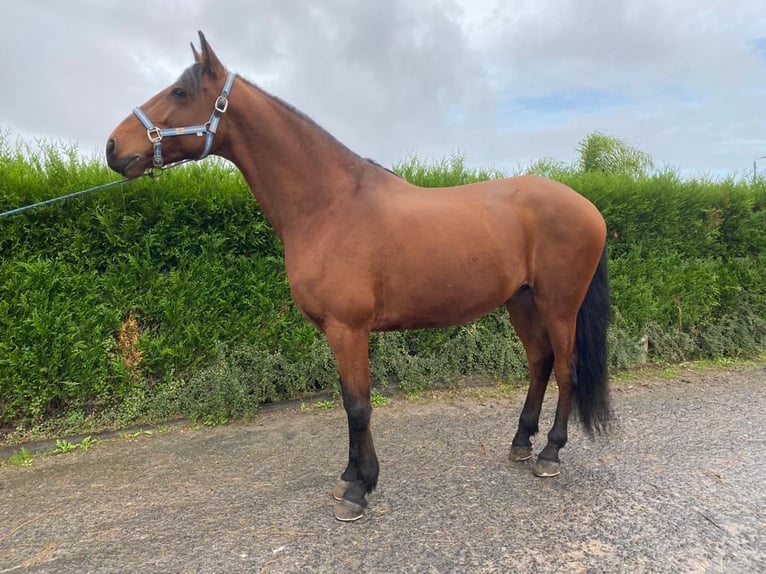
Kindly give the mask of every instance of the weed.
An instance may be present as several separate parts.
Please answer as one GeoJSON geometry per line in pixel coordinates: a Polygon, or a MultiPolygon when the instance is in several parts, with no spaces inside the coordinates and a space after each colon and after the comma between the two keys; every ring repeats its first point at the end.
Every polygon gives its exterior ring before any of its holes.
{"type": "Polygon", "coordinates": [[[373,389],[371,393],[371,404],[375,407],[381,407],[386,405],[390,402],[390,398],[373,389]]]}
{"type": "Polygon", "coordinates": [[[98,444],[101,441],[97,438],[94,438],[90,436],[85,436],[79,444],[79,448],[83,450],[88,450],[92,447],[98,444]]]}
{"type": "Polygon", "coordinates": [[[219,426],[227,424],[229,421],[228,417],[222,413],[213,413],[202,416],[201,422],[206,426],[219,426]]]}
{"type": "Polygon", "coordinates": [[[79,449],[82,450],[88,450],[100,442],[99,439],[87,436],[78,443],[73,443],[65,439],[56,439],[56,447],[52,452],[55,454],[61,454],[79,449]]]}
{"type": "Polygon", "coordinates": [[[32,453],[25,448],[22,447],[21,449],[15,452],[7,459],[9,464],[15,466],[24,467],[31,466],[33,462],[34,456],[32,453]]]}
{"type": "Polygon", "coordinates": [[[150,436],[154,434],[154,431],[150,430],[140,430],[132,432],[122,432],[117,435],[121,439],[132,439],[139,438],[143,436],[150,436]]]}
{"type": "Polygon", "coordinates": [[[72,443],[64,439],[56,439],[56,447],[53,452],[56,454],[60,454],[64,453],[69,452],[78,448],[79,448],[79,444],[72,443]]]}
{"type": "Polygon", "coordinates": [[[329,410],[334,408],[338,406],[339,402],[333,399],[324,399],[326,400],[321,400],[310,403],[306,408],[308,410],[314,409],[321,410],[329,410]]]}

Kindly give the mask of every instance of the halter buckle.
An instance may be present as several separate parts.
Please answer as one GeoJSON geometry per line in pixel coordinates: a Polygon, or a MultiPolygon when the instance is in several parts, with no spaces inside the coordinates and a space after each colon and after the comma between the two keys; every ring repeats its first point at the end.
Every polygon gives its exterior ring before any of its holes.
{"type": "Polygon", "coordinates": [[[156,127],[152,127],[147,129],[147,135],[149,139],[152,143],[156,143],[160,142],[163,138],[160,129],[156,127]]]}
{"type": "Polygon", "coordinates": [[[221,114],[226,113],[228,106],[228,99],[225,95],[220,95],[217,99],[215,105],[215,111],[221,114]]]}

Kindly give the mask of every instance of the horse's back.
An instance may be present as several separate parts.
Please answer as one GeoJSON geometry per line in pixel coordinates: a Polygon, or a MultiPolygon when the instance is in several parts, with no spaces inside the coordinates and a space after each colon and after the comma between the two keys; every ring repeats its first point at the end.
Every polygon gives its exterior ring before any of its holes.
{"type": "Polygon", "coordinates": [[[521,175],[457,186],[437,188],[416,187],[400,180],[378,191],[381,199],[391,203],[394,211],[400,214],[412,213],[424,209],[441,213],[461,213],[465,216],[472,217],[474,209],[489,213],[494,212],[509,218],[527,217],[540,222],[552,222],[567,214],[575,225],[586,227],[590,225],[598,227],[604,220],[594,205],[586,198],[565,184],[537,175],[521,175]]]}
{"type": "Polygon", "coordinates": [[[606,226],[603,217],[591,201],[564,184],[541,176],[523,175],[446,188],[417,188],[409,193],[402,193],[394,201],[401,202],[398,212],[406,212],[414,205],[419,206],[413,210],[436,226],[451,223],[447,228],[458,235],[464,234],[463,240],[473,241],[480,235],[491,237],[499,250],[523,251],[533,256],[539,250],[564,252],[579,249],[596,250],[596,260],[602,251],[606,235],[606,226]],[[441,213],[448,214],[439,222],[441,213]]]}
{"type": "Polygon", "coordinates": [[[586,198],[565,184],[538,175],[522,175],[507,178],[485,181],[461,187],[469,192],[480,194],[489,207],[516,217],[526,217],[534,221],[536,225],[551,224],[566,219],[577,227],[599,226],[603,219],[595,206],[586,198]]]}

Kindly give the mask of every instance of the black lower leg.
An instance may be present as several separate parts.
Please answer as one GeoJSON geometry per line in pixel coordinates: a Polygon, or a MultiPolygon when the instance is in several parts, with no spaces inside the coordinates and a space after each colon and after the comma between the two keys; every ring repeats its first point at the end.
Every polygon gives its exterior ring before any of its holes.
{"type": "Polygon", "coordinates": [[[567,441],[567,424],[557,412],[556,419],[553,426],[548,434],[548,441],[545,447],[538,456],[538,459],[558,463],[559,459],[558,453],[560,449],[564,447],[567,441]]]}
{"type": "Polygon", "coordinates": [[[539,420],[543,399],[551,373],[553,360],[552,356],[547,356],[537,361],[530,361],[530,367],[532,378],[530,386],[520,417],[517,431],[512,441],[512,447],[531,448],[531,437],[539,433],[539,420]]]}
{"type": "Polygon", "coordinates": [[[379,473],[379,465],[375,452],[370,431],[371,406],[369,400],[348,398],[344,397],[344,404],[347,414],[349,430],[349,459],[347,467],[340,478],[349,484],[342,498],[366,507],[365,495],[370,492],[376,487],[379,473]]]}
{"type": "Polygon", "coordinates": [[[517,447],[532,447],[531,437],[538,433],[539,429],[538,422],[539,415],[535,416],[534,414],[528,413],[525,407],[520,417],[517,432],[516,432],[512,441],[512,446],[517,447]]]}

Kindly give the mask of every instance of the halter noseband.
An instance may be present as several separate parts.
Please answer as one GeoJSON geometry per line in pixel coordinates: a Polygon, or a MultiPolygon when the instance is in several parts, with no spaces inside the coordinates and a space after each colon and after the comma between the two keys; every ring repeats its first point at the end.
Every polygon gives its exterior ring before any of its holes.
{"type": "Polygon", "coordinates": [[[153,146],[153,166],[160,169],[164,163],[162,152],[162,140],[166,137],[189,135],[205,136],[205,146],[202,154],[198,159],[203,159],[208,156],[212,148],[214,136],[217,130],[221,117],[226,111],[228,107],[228,99],[235,77],[234,72],[229,72],[220,96],[216,100],[213,111],[206,124],[175,128],[157,128],[140,107],[134,108],[133,112],[147,130],[147,135],[153,146]]]}

